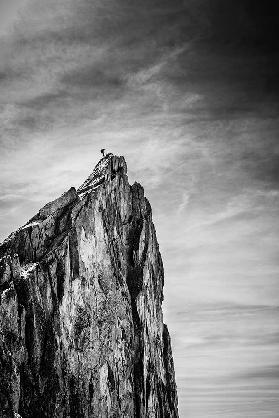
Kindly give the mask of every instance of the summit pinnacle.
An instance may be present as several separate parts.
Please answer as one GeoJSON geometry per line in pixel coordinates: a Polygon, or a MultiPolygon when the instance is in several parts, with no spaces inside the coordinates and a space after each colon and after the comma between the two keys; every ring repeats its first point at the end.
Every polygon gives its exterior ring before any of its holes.
{"type": "Polygon", "coordinates": [[[145,197],[143,188],[137,183],[131,186],[128,182],[125,158],[108,155],[99,162],[93,172],[77,191],[73,187],[57,199],[47,204],[23,226],[9,236],[0,246],[0,418],[14,417],[31,418],[45,417],[64,418],[110,418],[115,417],[178,418],[176,386],[169,333],[163,322],[162,308],[164,273],[149,202],[145,197]]]}

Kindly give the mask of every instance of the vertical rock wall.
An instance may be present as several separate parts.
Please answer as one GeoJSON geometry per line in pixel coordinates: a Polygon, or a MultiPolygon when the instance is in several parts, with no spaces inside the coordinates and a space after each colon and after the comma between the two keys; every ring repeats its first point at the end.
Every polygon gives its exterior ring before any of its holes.
{"type": "Polygon", "coordinates": [[[15,417],[17,413],[24,418],[51,417],[146,417],[151,418],[178,417],[176,388],[168,328],[163,324],[162,309],[164,273],[149,202],[144,196],[143,188],[139,184],[129,185],[126,173],[126,164],[124,158],[111,156],[98,187],[90,189],[81,198],[73,188],[56,200],[48,204],[24,226],[8,237],[0,247],[0,417],[15,417]]]}

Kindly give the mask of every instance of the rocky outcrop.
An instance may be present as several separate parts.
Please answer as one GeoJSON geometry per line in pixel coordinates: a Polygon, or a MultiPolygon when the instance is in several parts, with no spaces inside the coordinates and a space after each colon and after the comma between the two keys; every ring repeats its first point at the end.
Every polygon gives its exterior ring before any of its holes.
{"type": "Polygon", "coordinates": [[[80,194],[73,188],[54,201],[46,205],[25,225],[8,237],[0,247],[0,417],[16,417],[18,413],[22,418],[53,417],[155,417],[178,417],[176,388],[168,327],[163,324],[162,309],[164,273],[149,202],[144,196],[143,188],[139,184],[129,185],[124,157],[109,156],[108,164],[103,164],[102,175],[98,169],[98,183],[92,177],[80,194]]]}

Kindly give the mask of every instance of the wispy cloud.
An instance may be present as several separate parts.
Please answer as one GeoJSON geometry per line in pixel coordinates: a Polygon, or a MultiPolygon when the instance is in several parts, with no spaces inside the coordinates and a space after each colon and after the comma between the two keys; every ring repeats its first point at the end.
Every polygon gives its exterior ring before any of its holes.
{"type": "Polygon", "coordinates": [[[262,417],[262,414],[274,417],[278,402],[277,396],[279,387],[278,378],[278,347],[279,343],[277,322],[279,313],[277,308],[271,308],[267,306],[251,306],[235,304],[223,305],[216,304],[212,305],[203,304],[188,308],[183,314],[177,314],[174,327],[175,353],[177,367],[183,369],[183,373],[179,374],[179,387],[183,388],[180,393],[184,407],[183,411],[192,417],[241,416],[244,412],[246,416],[262,417]]]}

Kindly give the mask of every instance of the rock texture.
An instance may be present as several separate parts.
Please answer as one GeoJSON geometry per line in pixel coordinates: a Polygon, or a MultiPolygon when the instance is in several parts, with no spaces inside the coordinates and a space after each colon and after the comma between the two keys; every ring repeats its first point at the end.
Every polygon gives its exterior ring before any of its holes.
{"type": "Polygon", "coordinates": [[[163,267],[151,214],[151,207],[140,184],[129,185],[124,158],[109,155],[100,173],[98,168],[98,182],[91,176],[79,195],[73,187],[59,198],[43,207],[29,222],[7,238],[0,247],[0,417],[21,417],[25,418],[52,417],[155,417],[178,417],[176,389],[169,334],[167,328],[163,323],[161,305],[163,298],[163,267]]]}

